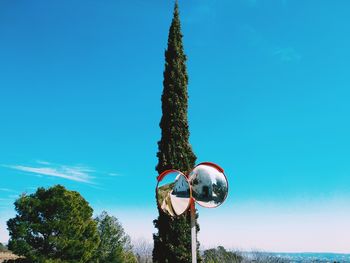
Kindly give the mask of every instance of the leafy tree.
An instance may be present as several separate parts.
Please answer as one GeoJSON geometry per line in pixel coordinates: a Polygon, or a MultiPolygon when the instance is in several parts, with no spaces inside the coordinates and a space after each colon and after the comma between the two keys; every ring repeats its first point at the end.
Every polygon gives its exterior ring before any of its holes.
{"type": "Polygon", "coordinates": [[[47,189],[43,188],[38,188],[34,194],[28,195],[22,195],[15,203],[15,207],[17,214],[15,218],[10,219],[7,223],[10,236],[10,240],[8,246],[11,251],[18,255],[26,257],[26,262],[57,262],[70,262],[78,263],[89,262],[99,244],[99,238],[97,230],[96,223],[92,218],[93,211],[87,202],[78,192],[66,190],[63,186],[58,185],[47,189]]]}
{"type": "Polygon", "coordinates": [[[136,258],[131,251],[130,237],[125,233],[123,228],[116,217],[110,216],[104,211],[101,215],[96,218],[97,226],[100,238],[100,243],[98,248],[96,252],[96,262],[101,263],[110,263],[117,262],[132,263],[137,262],[136,258]]]}
{"type": "MultiPolygon", "coordinates": [[[[188,94],[187,90],[188,80],[186,65],[186,55],[184,54],[180,21],[177,1],[176,0],[173,17],[169,32],[168,42],[168,46],[165,52],[165,64],[162,100],[162,117],[160,122],[161,134],[161,139],[158,143],[158,163],[156,170],[160,173],[168,169],[176,169],[185,173],[190,171],[194,167],[196,158],[189,142],[189,128],[187,115],[188,103],[188,94]]],[[[153,237],[154,240],[153,261],[161,263],[168,262],[176,262],[180,263],[191,262],[191,243],[190,220],[190,212],[185,213],[185,215],[175,218],[170,217],[159,209],[159,218],[154,220],[154,224],[158,231],[153,237]]],[[[197,232],[199,228],[197,224],[197,232]]]]}
{"type": "Polygon", "coordinates": [[[228,251],[224,248],[224,247],[220,246],[219,247],[211,249],[205,250],[204,252],[203,259],[204,263],[239,263],[243,261],[243,257],[240,255],[236,253],[228,251]]]}

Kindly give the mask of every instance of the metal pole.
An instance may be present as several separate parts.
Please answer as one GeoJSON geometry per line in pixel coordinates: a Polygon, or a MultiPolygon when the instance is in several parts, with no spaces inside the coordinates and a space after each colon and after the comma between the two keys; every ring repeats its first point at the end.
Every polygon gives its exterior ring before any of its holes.
{"type": "Polygon", "coordinates": [[[191,243],[192,259],[192,263],[197,263],[197,255],[196,251],[197,247],[196,236],[196,226],[195,209],[195,202],[193,198],[191,201],[191,208],[190,206],[191,214],[191,243]]]}

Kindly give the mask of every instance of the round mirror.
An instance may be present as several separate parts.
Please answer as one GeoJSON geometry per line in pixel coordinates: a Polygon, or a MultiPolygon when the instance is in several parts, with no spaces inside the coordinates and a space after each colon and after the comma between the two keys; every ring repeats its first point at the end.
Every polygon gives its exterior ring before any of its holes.
{"type": "Polygon", "coordinates": [[[178,171],[174,170],[165,171],[165,172],[158,176],[158,182],[157,186],[156,191],[157,200],[159,208],[165,213],[171,216],[176,216],[180,215],[185,212],[188,208],[190,204],[190,200],[191,194],[190,186],[186,176],[182,173],[178,171]]]}
{"type": "Polygon", "coordinates": [[[213,208],[218,206],[224,202],[228,193],[228,183],[225,175],[223,169],[215,164],[211,163],[201,163],[194,168],[189,177],[192,188],[192,194],[197,203],[204,207],[213,208]]]}

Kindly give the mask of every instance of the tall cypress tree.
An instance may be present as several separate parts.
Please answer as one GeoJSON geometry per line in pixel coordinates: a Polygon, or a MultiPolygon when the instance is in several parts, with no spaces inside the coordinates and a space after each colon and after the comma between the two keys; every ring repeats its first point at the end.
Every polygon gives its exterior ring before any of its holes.
{"type": "MultiPolygon", "coordinates": [[[[189,128],[187,115],[188,103],[188,94],[187,90],[188,80],[186,65],[186,56],[183,49],[181,27],[178,8],[178,2],[176,1],[168,38],[168,46],[165,52],[165,64],[162,99],[162,117],[160,122],[161,134],[161,139],[158,143],[158,164],[155,168],[159,174],[168,169],[176,169],[185,173],[190,171],[195,166],[196,157],[189,143],[189,128]]],[[[191,243],[190,220],[190,211],[177,218],[171,218],[160,209],[158,209],[159,213],[158,219],[154,220],[155,227],[158,228],[158,233],[153,236],[154,240],[153,261],[159,263],[169,262],[184,263],[191,263],[191,243]]],[[[197,224],[197,232],[199,228],[197,224]]]]}

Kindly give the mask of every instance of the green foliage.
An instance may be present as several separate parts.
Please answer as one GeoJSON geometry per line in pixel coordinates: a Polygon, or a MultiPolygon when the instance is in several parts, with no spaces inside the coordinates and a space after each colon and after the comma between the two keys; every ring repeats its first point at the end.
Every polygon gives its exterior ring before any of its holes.
{"type": "Polygon", "coordinates": [[[98,248],[96,252],[96,262],[101,263],[111,263],[115,262],[117,263],[121,262],[126,263],[136,263],[137,261],[131,250],[130,237],[125,233],[123,228],[116,217],[110,216],[104,211],[101,215],[96,218],[97,226],[100,238],[100,243],[98,248]]]}
{"type": "MultiPolygon", "coordinates": [[[[162,100],[162,117],[160,122],[161,134],[161,139],[158,143],[158,163],[156,170],[160,173],[168,169],[176,169],[185,173],[190,171],[195,166],[196,157],[192,150],[189,140],[189,128],[187,115],[188,103],[188,96],[187,91],[188,79],[186,65],[186,56],[183,49],[181,27],[178,9],[178,4],[176,1],[175,6],[173,19],[170,27],[168,41],[168,46],[165,52],[165,64],[162,100]]],[[[168,262],[175,262],[182,263],[191,262],[191,245],[190,216],[189,212],[177,218],[172,218],[165,214],[159,208],[159,215],[158,219],[154,220],[154,225],[158,229],[158,233],[153,236],[154,240],[153,261],[161,263],[168,262]]],[[[197,224],[197,232],[199,228],[197,224]]]]}
{"type": "Polygon", "coordinates": [[[243,257],[234,252],[226,251],[224,247],[220,246],[215,249],[209,249],[204,251],[203,259],[204,263],[239,263],[243,261],[243,257]]]}
{"type": "Polygon", "coordinates": [[[97,230],[96,223],[92,218],[92,209],[86,201],[78,192],[66,190],[63,186],[58,185],[47,189],[43,188],[38,188],[35,194],[27,195],[22,195],[15,203],[15,208],[17,212],[16,217],[11,219],[7,222],[8,228],[10,234],[9,249],[16,254],[26,258],[25,262],[70,262],[78,263],[89,262],[99,244],[99,238],[97,230]]]}
{"type": "Polygon", "coordinates": [[[0,252],[6,252],[7,251],[7,247],[1,243],[0,244],[0,252]]]}
{"type": "Polygon", "coordinates": [[[130,251],[124,251],[123,256],[121,261],[114,261],[117,263],[117,262],[130,263],[138,263],[136,256],[130,251]]]}
{"type": "Polygon", "coordinates": [[[160,122],[160,126],[162,135],[158,145],[159,150],[157,154],[158,160],[158,164],[156,170],[160,173],[168,169],[177,169],[183,172],[187,172],[191,170],[195,164],[196,158],[189,143],[189,128],[187,115],[188,103],[188,98],[187,89],[188,79],[186,65],[186,56],[183,51],[182,36],[177,1],[176,3],[172,23],[170,27],[168,41],[168,47],[165,53],[165,64],[162,100],[162,117],[160,122]]]}

